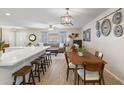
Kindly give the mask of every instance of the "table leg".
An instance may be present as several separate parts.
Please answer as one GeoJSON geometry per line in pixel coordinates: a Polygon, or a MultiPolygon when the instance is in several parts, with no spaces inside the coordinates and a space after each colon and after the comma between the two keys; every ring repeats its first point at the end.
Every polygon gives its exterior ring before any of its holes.
{"type": "Polygon", "coordinates": [[[58,52],[58,50],[55,50],[55,56],[57,56],[58,52]]]}
{"type": "Polygon", "coordinates": [[[76,85],[77,75],[77,66],[79,65],[75,65],[75,72],[74,76],[75,74],[74,79],[74,85],[76,85]]]}

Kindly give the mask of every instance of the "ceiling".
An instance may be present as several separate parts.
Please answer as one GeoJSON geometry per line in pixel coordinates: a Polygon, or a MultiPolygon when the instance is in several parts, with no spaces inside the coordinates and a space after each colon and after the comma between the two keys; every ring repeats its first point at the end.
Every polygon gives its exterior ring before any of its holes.
{"type": "Polygon", "coordinates": [[[0,8],[0,26],[10,27],[25,28],[32,28],[45,29],[49,27],[49,25],[53,25],[55,27],[59,29],[72,28],[80,28],[84,25],[91,21],[95,18],[100,14],[106,10],[108,8],[70,8],[69,14],[73,17],[73,24],[75,25],[71,26],[64,26],[60,24],[60,17],[64,15],[65,15],[66,11],[65,8],[0,8]],[[9,16],[5,15],[5,13],[10,13],[11,15],[9,16]]]}

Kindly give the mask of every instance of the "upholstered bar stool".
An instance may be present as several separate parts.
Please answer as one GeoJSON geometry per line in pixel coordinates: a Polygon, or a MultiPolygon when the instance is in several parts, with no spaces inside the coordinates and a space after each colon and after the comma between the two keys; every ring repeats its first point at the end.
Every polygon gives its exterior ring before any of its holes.
{"type": "Polygon", "coordinates": [[[17,71],[12,74],[12,76],[14,76],[13,86],[14,84],[15,86],[17,77],[20,77],[20,75],[23,79],[21,83],[20,82],[20,86],[22,83],[23,85],[28,84],[34,84],[35,85],[34,77],[33,74],[32,70],[32,66],[25,66],[23,67],[17,71]],[[26,75],[29,74],[29,79],[27,83],[26,81],[26,75]],[[32,77],[32,81],[31,83],[31,79],[32,77]]]}

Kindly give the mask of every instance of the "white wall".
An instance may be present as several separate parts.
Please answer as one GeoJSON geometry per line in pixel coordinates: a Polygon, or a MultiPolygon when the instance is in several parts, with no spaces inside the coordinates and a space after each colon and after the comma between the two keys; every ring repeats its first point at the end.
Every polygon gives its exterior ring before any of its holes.
{"type": "Polygon", "coordinates": [[[32,44],[36,44],[35,45],[39,43],[41,38],[41,34],[40,30],[33,30],[29,29],[31,30],[24,30],[26,33],[26,39],[25,44],[27,45],[30,41],[32,44]],[[33,42],[32,43],[29,39],[29,35],[31,34],[35,34],[36,36],[36,40],[33,42]]]}
{"type": "MultiPolygon", "coordinates": [[[[83,42],[83,43],[90,52],[95,53],[96,50],[103,52],[104,55],[103,60],[105,60],[108,64],[106,66],[107,69],[115,75],[121,80],[124,81],[124,35],[120,37],[118,37],[114,36],[113,29],[114,25],[112,24],[112,29],[110,34],[108,34],[110,35],[106,37],[101,34],[101,37],[99,38],[97,38],[96,33],[95,24],[97,20],[105,16],[105,15],[110,13],[116,10],[117,9],[109,9],[107,10],[99,16],[96,19],[84,26],[83,27],[82,31],[88,29],[86,28],[91,28],[91,42],[83,42]]],[[[123,19],[121,24],[123,27],[124,30],[124,9],[120,11],[122,11],[123,18],[121,19],[123,19]]],[[[111,20],[112,20],[112,16],[111,16],[107,18],[111,19],[109,20],[112,22],[111,20]]]]}
{"type": "MultiPolygon", "coordinates": [[[[2,40],[5,40],[5,43],[9,43],[11,45],[9,46],[14,46],[14,45],[18,46],[22,46],[26,45],[30,42],[32,41],[29,41],[29,35],[31,34],[35,34],[37,38],[36,37],[36,41],[32,42],[32,43],[36,45],[37,44],[41,41],[41,37],[42,31],[43,31],[45,30],[35,29],[18,29],[8,28],[10,29],[6,28],[3,28],[2,31],[2,40]]],[[[67,37],[72,33],[80,33],[80,29],[68,29],[64,30],[59,30],[62,31],[67,31],[67,37]]],[[[48,31],[48,33],[56,32],[55,33],[60,32],[58,31],[48,31]]],[[[76,39],[81,39],[81,34],[78,35],[80,36],[76,39]]]]}

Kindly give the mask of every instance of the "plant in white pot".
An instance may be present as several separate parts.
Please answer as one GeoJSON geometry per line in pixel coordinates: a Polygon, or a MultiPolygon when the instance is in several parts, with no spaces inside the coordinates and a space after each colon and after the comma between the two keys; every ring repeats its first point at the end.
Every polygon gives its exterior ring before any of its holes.
{"type": "Polygon", "coordinates": [[[79,56],[83,56],[83,55],[86,50],[85,48],[78,48],[78,54],[79,56]]]}

